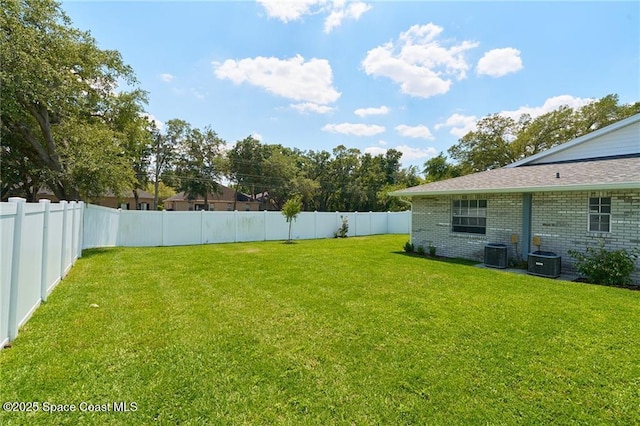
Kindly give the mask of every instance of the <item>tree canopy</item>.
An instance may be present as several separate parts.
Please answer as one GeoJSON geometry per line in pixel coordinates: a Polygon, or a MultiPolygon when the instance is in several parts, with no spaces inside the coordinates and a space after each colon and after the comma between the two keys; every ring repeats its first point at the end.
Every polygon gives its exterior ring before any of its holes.
{"type": "Polygon", "coordinates": [[[39,184],[45,184],[61,199],[89,198],[110,191],[117,193],[135,186],[136,178],[128,149],[146,123],[140,116],[146,93],[134,87],[130,92],[118,91],[118,82],[123,81],[132,86],[136,84],[133,70],[123,63],[121,56],[117,51],[99,49],[89,33],[74,28],[58,3],[52,0],[30,1],[4,0],[0,18],[2,40],[0,44],[1,124],[3,144],[3,167],[20,171],[2,175],[3,192],[21,186],[30,188],[24,192],[36,194],[39,184]]]}
{"type": "MultiPolygon", "coordinates": [[[[618,95],[611,94],[577,109],[565,106],[532,119],[530,115],[524,113],[518,120],[497,114],[492,114],[478,121],[476,130],[468,133],[447,151],[456,162],[455,166],[462,175],[501,167],[548,149],[606,126],[640,112],[640,102],[620,105],[618,95]]],[[[447,163],[441,165],[442,157],[437,160],[427,162],[425,171],[439,179],[452,177],[445,173],[438,176],[437,167],[452,167],[447,163]]]]}

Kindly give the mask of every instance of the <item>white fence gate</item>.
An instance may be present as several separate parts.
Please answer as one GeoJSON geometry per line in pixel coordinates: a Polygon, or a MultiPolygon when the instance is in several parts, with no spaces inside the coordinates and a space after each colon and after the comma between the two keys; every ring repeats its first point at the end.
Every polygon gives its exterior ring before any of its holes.
{"type": "Polygon", "coordinates": [[[21,198],[10,198],[8,203],[0,203],[0,348],[16,337],[20,326],[26,322],[42,301],[46,301],[48,295],[69,270],[81,253],[83,213],[84,204],[73,202],[50,203],[49,200],[42,200],[38,203],[27,203],[21,198]]]}

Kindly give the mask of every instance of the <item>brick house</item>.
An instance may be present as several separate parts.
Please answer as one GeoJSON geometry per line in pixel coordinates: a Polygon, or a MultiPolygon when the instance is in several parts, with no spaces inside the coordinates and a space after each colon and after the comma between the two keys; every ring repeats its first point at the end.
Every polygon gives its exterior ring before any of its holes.
{"type": "MultiPolygon", "coordinates": [[[[416,247],[434,245],[440,255],[480,260],[484,259],[484,247],[489,243],[506,244],[509,258],[526,260],[528,253],[538,250],[554,252],[561,257],[562,268],[564,273],[575,273],[575,260],[568,255],[568,249],[584,250],[603,241],[607,250],[640,248],[640,113],[553,148],[500,168],[396,191],[393,195],[410,197],[412,204],[411,241],[416,247]]],[[[640,259],[632,276],[634,284],[640,285],[640,259]]]]}
{"type": "MultiPolygon", "coordinates": [[[[208,211],[231,211],[235,210],[242,211],[258,211],[260,206],[260,202],[243,193],[236,193],[233,189],[223,185],[219,185],[219,191],[214,194],[209,193],[207,199],[208,211]]],[[[205,210],[204,197],[200,196],[196,199],[190,200],[183,191],[168,198],[164,201],[164,208],[169,211],[196,211],[205,210]]]]}
{"type": "MultiPolygon", "coordinates": [[[[137,190],[138,196],[137,204],[134,194],[132,190],[123,192],[119,197],[110,192],[98,198],[89,200],[84,200],[96,205],[118,209],[119,208],[125,210],[148,210],[152,208],[154,199],[154,196],[145,190],[139,189],[137,190]]],[[[51,200],[53,202],[58,202],[59,200],[52,191],[46,188],[41,188],[36,195],[36,200],[45,199],[51,200]]]]}

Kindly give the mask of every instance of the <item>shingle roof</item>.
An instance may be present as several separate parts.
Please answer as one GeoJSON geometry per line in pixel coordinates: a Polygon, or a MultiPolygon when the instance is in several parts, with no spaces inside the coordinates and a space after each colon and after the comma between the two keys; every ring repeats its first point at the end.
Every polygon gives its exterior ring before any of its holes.
{"type": "Polygon", "coordinates": [[[640,189],[640,156],[628,158],[606,159],[564,163],[523,166],[512,168],[507,167],[473,174],[396,191],[391,194],[399,196],[439,195],[469,193],[525,192],[618,189],[640,189]]]}
{"type": "MultiPolygon", "coordinates": [[[[211,192],[208,196],[208,201],[224,201],[233,202],[235,195],[235,190],[223,185],[219,185],[219,193],[211,194],[211,192]]],[[[187,200],[186,194],[184,192],[180,192],[170,197],[164,201],[183,201],[187,200]]],[[[238,193],[236,201],[245,202],[249,202],[254,201],[247,195],[242,193],[238,193]]],[[[203,197],[200,195],[196,201],[203,201],[203,197]]]]}

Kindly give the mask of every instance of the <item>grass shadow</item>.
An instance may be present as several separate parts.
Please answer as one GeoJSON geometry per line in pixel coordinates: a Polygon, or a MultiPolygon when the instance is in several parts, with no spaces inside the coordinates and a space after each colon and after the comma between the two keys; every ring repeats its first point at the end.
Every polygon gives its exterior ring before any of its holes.
{"type": "Polygon", "coordinates": [[[100,247],[98,248],[91,248],[82,250],[82,258],[90,258],[99,256],[107,254],[111,254],[116,253],[123,251],[123,247],[100,247]]]}
{"type": "Polygon", "coordinates": [[[473,266],[483,262],[468,259],[460,258],[453,258],[442,256],[420,255],[413,253],[409,253],[402,251],[394,251],[393,254],[402,255],[402,256],[418,258],[428,260],[441,262],[451,264],[456,264],[468,266],[473,266]]]}

